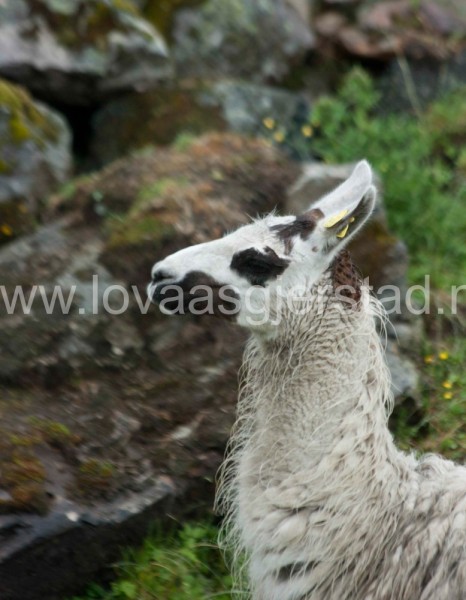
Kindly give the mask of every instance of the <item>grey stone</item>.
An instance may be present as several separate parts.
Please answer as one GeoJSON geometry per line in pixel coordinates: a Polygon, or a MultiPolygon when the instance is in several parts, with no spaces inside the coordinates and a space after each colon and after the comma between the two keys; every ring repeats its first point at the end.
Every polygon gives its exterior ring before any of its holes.
{"type": "Polygon", "coordinates": [[[300,62],[308,51],[315,45],[309,22],[302,18],[302,8],[284,0],[209,0],[197,8],[180,10],[176,15],[173,33],[174,43],[174,56],[179,74],[186,76],[210,76],[219,77],[232,76],[260,82],[281,81],[289,72],[292,65],[300,62]]]}
{"type": "Polygon", "coordinates": [[[170,76],[172,71],[167,48],[163,39],[149,23],[136,14],[123,10],[104,0],[63,0],[59,2],[48,1],[30,5],[24,0],[6,0],[0,7],[0,73],[21,83],[33,91],[53,101],[71,104],[83,104],[96,102],[109,94],[130,89],[147,89],[158,85],[160,81],[170,76]]]}
{"type": "Polygon", "coordinates": [[[457,90],[466,85],[466,49],[443,60],[413,60],[401,59],[392,61],[384,74],[379,80],[378,85],[381,95],[381,101],[379,105],[380,112],[384,113],[419,110],[448,93],[457,90]]]}
{"type": "Polygon", "coordinates": [[[414,400],[415,404],[419,406],[419,396],[420,392],[419,385],[419,374],[414,363],[406,354],[402,354],[397,346],[394,342],[388,342],[386,349],[386,358],[392,379],[392,392],[397,402],[404,401],[410,399],[414,400]]]}

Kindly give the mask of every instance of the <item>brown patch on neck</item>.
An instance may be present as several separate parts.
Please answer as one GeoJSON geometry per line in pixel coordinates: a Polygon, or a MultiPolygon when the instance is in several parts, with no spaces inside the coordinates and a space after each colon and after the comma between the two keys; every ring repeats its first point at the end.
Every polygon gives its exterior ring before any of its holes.
{"type": "Polygon", "coordinates": [[[293,246],[293,238],[298,235],[304,240],[306,240],[314,230],[318,221],[324,216],[323,212],[319,209],[311,209],[305,213],[296,217],[294,221],[288,224],[272,226],[271,229],[285,244],[285,251],[288,255],[291,251],[293,246]]]}
{"type": "Polygon", "coordinates": [[[335,293],[337,297],[341,299],[344,304],[348,304],[349,308],[358,306],[361,298],[361,294],[362,278],[360,274],[353,264],[349,251],[345,250],[337,255],[332,265],[332,280],[335,293]]]}

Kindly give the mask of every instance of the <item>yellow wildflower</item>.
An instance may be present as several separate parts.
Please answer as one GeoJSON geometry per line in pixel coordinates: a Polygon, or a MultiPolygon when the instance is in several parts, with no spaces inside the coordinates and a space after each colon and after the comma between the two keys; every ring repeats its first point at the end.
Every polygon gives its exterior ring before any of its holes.
{"type": "Polygon", "coordinates": [[[443,388],[450,390],[453,386],[452,382],[448,381],[444,381],[442,384],[443,388]]]}
{"type": "Polygon", "coordinates": [[[273,129],[275,126],[275,121],[274,119],[270,117],[267,117],[263,119],[263,123],[266,128],[269,129],[273,129]]]}
{"type": "Polygon", "coordinates": [[[13,234],[13,230],[12,229],[9,225],[5,224],[0,227],[1,234],[2,232],[4,235],[9,237],[10,236],[13,234]]]}
{"type": "Polygon", "coordinates": [[[424,361],[426,364],[430,364],[433,363],[434,359],[434,356],[432,355],[427,355],[424,357],[424,361]]]}
{"type": "Polygon", "coordinates": [[[281,143],[284,141],[285,137],[284,133],[282,131],[278,131],[273,135],[274,139],[277,143],[281,143]]]}
{"type": "Polygon", "coordinates": [[[443,398],[446,400],[451,400],[453,396],[452,392],[446,392],[443,394],[443,398]]]}
{"type": "Polygon", "coordinates": [[[448,352],[444,351],[443,351],[438,354],[440,360],[446,360],[450,357],[449,356],[448,352]]]}
{"type": "Polygon", "coordinates": [[[311,137],[313,134],[313,128],[309,125],[304,125],[303,127],[302,125],[301,131],[304,137],[311,137]]]}

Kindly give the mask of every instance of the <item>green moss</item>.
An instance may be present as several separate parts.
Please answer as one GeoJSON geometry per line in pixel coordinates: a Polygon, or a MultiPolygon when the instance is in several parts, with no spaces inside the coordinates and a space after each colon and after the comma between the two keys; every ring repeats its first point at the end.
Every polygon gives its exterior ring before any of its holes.
{"type": "Polygon", "coordinates": [[[0,158],[0,176],[5,176],[10,174],[13,170],[13,166],[4,160],[0,158]]]}
{"type": "Polygon", "coordinates": [[[129,216],[137,216],[152,200],[175,193],[181,189],[186,188],[189,184],[189,180],[185,177],[173,178],[163,177],[141,188],[137,196],[136,201],[129,213],[129,216]]]}
{"type": "Polygon", "coordinates": [[[158,240],[162,240],[169,236],[174,232],[173,227],[165,223],[155,216],[148,215],[122,221],[113,218],[107,225],[109,232],[107,247],[114,248],[124,246],[131,246],[150,241],[151,243],[156,244],[158,240]]]}
{"type": "Polygon", "coordinates": [[[0,244],[5,243],[10,241],[19,235],[29,231],[35,226],[35,219],[24,202],[17,200],[9,202],[0,203],[0,244]]]}
{"type": "Polygon", "coordinates": [[[34,429],[39,435],[41,440],[50,444],[50,445],[62,448],[67,446],[76,444],[79,440],[79,437],[71,432],[69,428],[64,424],[60,422],[46,419],[32,417],[30,420],[31,425],[33,425],[34,429]]]}
{"type": "MultiPolygon", "coordinates": [[[[0,80],[0,108],[9,115],[9,124],[11,141],[16,144],[20,144],[28,140],[32,139],[41,146],[44,144],[44,140],[54,142],[58,139],[58,130],[55,124],[51,122],[43,112],[38,109],[28,92],[22,88],[2,80],[0,80]]],[[[8,140],[4,140],[3,143],[8,143],[8,140]]]]}
{"type": "Polygon", "coordinates": [[[170,34],[173,22],[174,16],[177,10],[183,8],[201,5],[206,0],[146,0],[143,12],[147,19],[153,23],[160,32],[167,36],[170,34]]]}
{"type": "Polygon", "coordinates": [[[94,46],[98,49],[104,49],[107,44],[107,36],[112,30],[128,31],[128,24],[121,18],[124,13],[136,16],[140,14],[136,4],[129,0],[91,0],[74,2],[71,11],[67,5],[66,11],[61,11],[45,0],[29,0],[31,10],[46,20],[50,27],[56,34],[61,44],[68,47],[79,47],[94,46]]]}
{"type": "Polygon", "coordinates": [[[172,145],[174,149],[180,152],[185,152],[190,149],[190,148],[196,140],[197,136],[187,132],[180,132],[176,137],[172,145]]]}
{"type": "Polygon", "coordinates": [[[184,84],[174,89],[159,90],[138,95],[126,96],[113,102],[99,120],[98,136],[95,145],[96,151],[103,161],[107,162],[151,144],[162,145],[171,144],[182,134],[178,141],[181,151],[189,147],[192,138],[209,131],[225,131],[226,125],[222,110],[217,106],[205,106],[201,99],[206,86],[195,84],[184,84]],[[112,139],[112,144],[109,149],[108,139],[112,139]],[[141,128],[141,120],[145,122],[141,128]]]}
{"type": "Polygon", "coordinates": [[[24,448],[15,450],[8,456],[4,456],[0,463],[0,468],[2,475],[2,484],[11,497],[11,500],[0,503],[0,511],[9,512],[18,510],[22,511],[45,512],[47,508],[47,503],[44,488],[44,484],[46,476],[45,469],[41,461],[24,448]]]}
{"type": "Polygon", "coordinates": [[[110,488],[113,484],[117,473],[113,464],[107,461],[96,459],[89,459],[81,463],[78,472],[78,490],[87,495],[91,494],[96,491],[104,491],[110,488]]]}

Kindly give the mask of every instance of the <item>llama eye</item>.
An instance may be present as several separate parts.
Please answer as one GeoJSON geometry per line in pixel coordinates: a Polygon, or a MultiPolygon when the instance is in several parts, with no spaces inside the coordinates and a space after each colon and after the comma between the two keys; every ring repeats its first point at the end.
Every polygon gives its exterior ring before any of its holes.
{"type": "Polygon", "coordinates": [[[263,253],[255,248],[250,248],[234,254],[231,263],[231,268],[241,276],[247,279],[253,285],[265,286],[267,281],[275,279],[284,272],[289,263],[287,259],[280,258],[271,248],[266,248],[263,253]]]}

